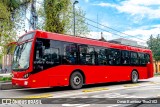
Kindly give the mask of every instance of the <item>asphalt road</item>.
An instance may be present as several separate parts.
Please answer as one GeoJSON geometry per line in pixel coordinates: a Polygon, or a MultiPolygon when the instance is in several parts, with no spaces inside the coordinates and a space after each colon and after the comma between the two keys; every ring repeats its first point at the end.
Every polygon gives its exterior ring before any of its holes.
{"type": "MultiPolygon", "coordinates": [[[[0,90],[0,97],[3,98],[66,98],[65,100],[69,98],[81,98],[83,99],[87,98],[91,98],[95,101],[90,102],[92,103],[82,104],[71,104],[68,100],[66,104],[55,104],[29,105],[24,105],[18,104],[13,105],[9,104],[1,104],[0,107],[31,107],[29,106],[38,107],[85,107],[125,107],[129,106],[134,107],[160,107],[160,104],[133,104],[117,104],[119,103],[111,104],[99,104],[100,100],[96,100],[96,98],[106,98],[110,99],[115,98],[122,98],[116,101],[118,102],[122,100],[127,100],[124,98],[149,98],[149,100],[151,100],[155,101],[156,100],[152,98],[156,98],[160,97],[160,77],[156,77],[149,79],[145,80],[141,80],[136,84],[131,84],[130,82],[110,83],[103,84],[93,85],[84,86],[82,89],[78,90],[72,90],[68,87],[57,87],[53,88],[33,89],[20,89],[4,90],[0,90]]],[[[43,99],[42,102],[45,103],[51,102],[51,101],[55,99],[43,99]]],[[[73,102],[73,101],[74,100],[70,101],[73,102]]]]}

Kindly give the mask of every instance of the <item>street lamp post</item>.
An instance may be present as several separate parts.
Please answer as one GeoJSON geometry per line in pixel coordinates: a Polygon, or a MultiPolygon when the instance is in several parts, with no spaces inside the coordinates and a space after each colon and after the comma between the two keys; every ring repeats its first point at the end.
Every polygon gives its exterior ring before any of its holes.
{"type": "Polygon", "coordinates": [[[74,33],[74,37],[75,35],[75,4],[80,3],[76,0],[75,0],[73,4],[73,19],[74,23],[73,21],[74,27],[73,29],[74,33]]]}

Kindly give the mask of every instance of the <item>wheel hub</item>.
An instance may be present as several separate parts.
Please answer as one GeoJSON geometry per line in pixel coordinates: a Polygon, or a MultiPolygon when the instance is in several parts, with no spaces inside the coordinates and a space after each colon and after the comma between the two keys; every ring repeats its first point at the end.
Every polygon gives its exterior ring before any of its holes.
{"type": "Polygon", "coordinates": [[[137,74],[138,73],[133,73],[132,79],[133,77],[133,81],[137,81],[137,77],[138,79],[137,74]]]}
{"type": "Polygon", "coordinates": [[[80,77],[79,76],[75,76],[73,80],[73,81],[75,85],[79,85],[81,81],[80,77]]]}

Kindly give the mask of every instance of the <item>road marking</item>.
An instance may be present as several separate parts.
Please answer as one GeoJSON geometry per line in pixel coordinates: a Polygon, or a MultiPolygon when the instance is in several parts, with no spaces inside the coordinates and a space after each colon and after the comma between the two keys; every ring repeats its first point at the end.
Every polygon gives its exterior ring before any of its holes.
{"type": "MultiPolygon", "coordinates": [[[[91,106],[91,104],[85,104],[81,105],[76,107],[80,107],[91,106]]],[[[93,104],[92,103],[92,105],[93,105],[93,104]]]]}
{"type": "Polygon", "coordinates": [[[160,82],[148,82],[151,84],[160,84],[160,82]]]}
{"type": "Polygon", "coordinates": [[[128,84],[124,85],[124,87],[131,87],[140,86],[140,84],[128,84]]]}
{"type": "Polygon", "coordinates": [[[154,82],[148,82],[151,84],[157,84],[154,82]]]}
{"type": "Polygon", "coordinates": [[[82,90],[82,92],[93,92],[98,91],[109,90],[108,88],[94,88],[92,89],[82,90]]]}
{"type": "Polygon", "coordinates": [[[105,107],[113,107],[123,105],[121,104],[114,104],[116,105],[111,105],[105,107]]]}
{"type": "Polygon", "coordinates": [[[82,104],[62,104],[62,106],[66,106],[69,107],[73,106],[74,107],[82,104]]]}
{"type": "MultiPolygon", "coordinates": [[[[104,98],[135,98],[136,96],[126,94],[114,93],[109,94],[107,93],[108,94],[103,94],[104,98]]],[[[102,96],[102,95],[101,94],[101,96],[102,96]]]]}
{"type": "Polygon", "coordinates": [[[29,96],[23,97],[26,98],[48,98],[54,96],[51,94],[42,94],[40,95],[29,96]]]}
{"type": "Polygon", "coordinates": [[[90,106],[92,104],[62,104],[62,106],[71,107],[81,107],[90,106]]]}
{"type": "MultiPolygon", "coordinates": [[[[82,89],[81,90],[75,91],[71,93],[70,92],[66,92],[58,94],[56,93],[55,92],[54,97],[51,98],[60,98],[64,97],[62,98],[67,97],[68,99],[68,96],[75,96],[75,92],[77,96],[78,95],[84,95],[88,93],[101,92],[103,91],[94,91],[90,92],[92,91],[86,92],[88,91],[84,92],[86,91],[82,89]],[[82,92],[82,93],[81,94],[81,92],[82,92]]],[[[129,89],[136,88],[134,87],[125,87],[124,89],[124,86],[120,87],[112,87],[106,88],[109,90],[102,90],[105,91],[113,91],[118,90],[125,89],[125,88],[129,89]]],[[[145,84],[139,85],[136,87],[147,86],[151,86],[151,84],[147,84],[149,83],[145,84]]],[[[93,88],[92,87],[92,89],[93,89],[93,88]]],[[[89,89],[88,88],[88,90],[89,90],[89,89]]]]}
{"type": "MultiPolygon", "coordinates": [[[[91,87],[92,91],[89,91],[87,94],[87,90],[89,90],[91,89],[86,89],[86,90],[82,89],[78,90],[75,90],[72,92],[67,91],[57,92],[54,93],[54,97],[53,96],[49,97],[51,96],[45,96],[48,97],[53,98],[58,98],[72,96],[79,95],[83,95],[96,92],[98,93],[98,92],[111,91],[112,89],[112,91],[116,90],[125,89],[125,88],[129,89],[136,88],[136,87],[125,87],[122,85],[118,86],[120,85],[116,86],[107,86],[106,88],[104,87],[94,88],[97,89],[93,91],[93,87],[92,89],[91,87]],[[101,91],[100,90],[101,88],[101,91]]],[[[137,83],[140,85],[137,86],[137,84],[136,85],[137,87],[145,86],[151,86],[155,84],[149,84],[149,82],[142,84],[137,83]]],[[[5,90],[1,90],[4,91],[9,91],[18,90],[16,91],[21,90],[33,90],[30,88],[26,88],[28,89],[19,89],[5,90]]],[[[28,95],[27,97],[29,97],[28,95]]],[[[33,97],[35,97],[34,95],[33,97]]],[[[37,96],[36,97],[37,99],[37,96]]]]}

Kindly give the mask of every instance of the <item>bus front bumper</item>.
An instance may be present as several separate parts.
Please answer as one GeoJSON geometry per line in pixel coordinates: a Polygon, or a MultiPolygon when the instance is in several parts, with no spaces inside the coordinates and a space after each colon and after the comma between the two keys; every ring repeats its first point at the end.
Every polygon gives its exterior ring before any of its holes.
{"type": "Polygon", "coordinates": [[[12,78],[12,85],[15,85],[25,87],[29,87],[29,83],[28,85],[29,82],[28,79],[18,78],[12,78]]]}

